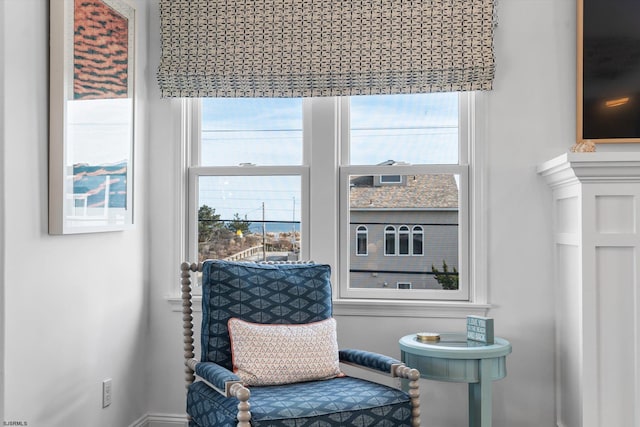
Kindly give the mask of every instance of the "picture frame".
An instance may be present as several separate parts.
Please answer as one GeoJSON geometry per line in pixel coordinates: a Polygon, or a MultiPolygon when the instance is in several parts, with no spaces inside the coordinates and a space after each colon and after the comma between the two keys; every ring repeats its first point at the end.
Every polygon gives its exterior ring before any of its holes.
{"type": "Polygon", "coordinates": [[[589,141],[596,143],[640,143],[640,28],[637,24],[640,20],[640,3],[636,0],[577,0],[577,144],[589,141]]]}
{"type": "Polygon", "coordinates": [[[134,127],[135,25],[135,8],[125,0],[57,0],[50,3],[49,199],[49,234],[58,235],[126,230],[133,226],[134,127]]]}

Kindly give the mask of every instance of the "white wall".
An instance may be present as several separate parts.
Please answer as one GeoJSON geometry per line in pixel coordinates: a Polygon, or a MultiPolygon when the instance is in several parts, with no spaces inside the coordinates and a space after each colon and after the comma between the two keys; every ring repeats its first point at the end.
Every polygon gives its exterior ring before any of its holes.
{"type": "MultiPolygon", "coordinates": [[[[494,427],[549,427],[554,425],[554,288],[552,284],[551,197],[546,184],[535,174],[536,165],[567,150],[575,139],[575,0],[511,0],[499,2],[496,44],[497,74],[493,91],[487,94],[487,138],[483,142],[488,164],[486,202],[489,298],[493,307],[488,314],[496,319],[496,333],[512,341],[514,353],[507,359],[508,377],[494,384],[494,427]]],[[[179,176],[175,160],[179,153],[179,141],[176,137],[176,123],[171,122],[171,102],[157,99],[151,107],[151,139],[155,147],[150,154],[151,180],[151,204],[154,214],[151,219],[151,325],[152,371],[164,373],[151,378],[149,410],[153,413],[179,413],[184,411],[183,368],[181,364],[181,314],[172,311],[164,296],[177,292],[179,251],[177,239],[180,231],[174,218],[180,201],[173,199],[179,176]]],[[[399,357],[398,337],[419,330],[461,331],[465,327],[462,319],[355,317],[340,316],[338,320],[341,346],[375,350],[399,357]]],[[[433,427],[466,425],[466,390],[465,385],[423,381],[422,407],[424,424],[433,427]]],[[[157,0],[152,0],[150,14],[150,67],[155,68],[158,62],[159,42],[157,35],[157,0]]],[[[151,99],[158,97],[157,87],[152,82],[151,99]]],[[[150,69],[149,78],[154,79],[154,73],[150,69]]]]}
{"type": "Polygon", "coordinates": [[[145,350],[148,327],[146,260],[147,173],[146,96],[146,8],[138,1],[138,52],[138,92],[135,173],[135,227],[133,231],[69,236],[49,236],[47,232],[48,72],[48,0],[4,0],[0,20],[4,43],[5,109],[0,120],[4,122],[3,147],[6,162],[0,170],[4,201],[3,241],[6,248],[3,279],[5,290],[5,346],[4,421],[25,421],[33,427],[82,426],[126,427],[147,412],[145,350]],[[113,379],[113,404],[105,410],[101,406],[101,382],[108,377],[113,379]]]}
{"type": "MultiPolygon", "coordinates": [[[[136,228],[129,232],[78,236],[48,236],[47,231],[47,0],[5,0],[0,9],[6,85],[0,84],[6,108],[0,111],[3,134],[0,197],[0,217],[5,246],[4,271],[0,268],[5,289],[5,420],[24,420],[35,426],[126,426],[145,413],[184,413],[181,314],[172,311],[164,296],[177,293],[180,252],[178,215],[182,206],[175,196],[181,172],[175,168],[180,148],[171,112],[174,103],[160,99],[155,79],[159,50],[157,0],[138,0],[138,134],[136,152],[136,228]],[[100,382],[108,376],[114,379],[114,403],[107,409],[100,409],[100,382]],[[147,114],[150,126],[145,132],[147,114]]],[[[499,2],[499,25],[496,38],[497,74],[493,91],[487,94],[488,133],[485,147],[488,160],[487,197],[489,296],[498,334],[511,340],[515,351],[508,359],[508,377],[494,384],[494,426],[499,427],[541,427],[554,425],[554,328],[550,215],[552,198],[546,185],[535,173],[535,165],[567,150],[574,140],[575,116],[575,0],[511,0],[499,2]]],[[[350,317],[339,317],[340,345],[364,348],[399,356],[397,338],[418,330],[460,331],[465,325],[461,319],[350,317]]],[[[466,424],[466,388],[462,385],[423,381],[422,411],[426,426],[441,427],[466,424]]]]}
{"type": "MultiPolygon", "coordinates": [[[[5,366],[4,362],[5,346],[5,304],[4,291],[5,275],[4,262],[5,244],[4,239],[0,238],[0,420],[5,420],[4,415],[4,388],[5,366]]],[[[4,115],[5,107],[5,93],[4,89],[5,85],[4,77],[5,39],[4,25],[0,32],[0,177],[4,177],[4,171],[5,157],[4,153],[5,139],[4,115]]],[[[3,178],[0,182],[0,236],[4,236],[4,215],[5,195],[4,186],[5,181],[3,178]]],[[[4,22],[4,2],[0,2],[0,22],[4,22]]]]}

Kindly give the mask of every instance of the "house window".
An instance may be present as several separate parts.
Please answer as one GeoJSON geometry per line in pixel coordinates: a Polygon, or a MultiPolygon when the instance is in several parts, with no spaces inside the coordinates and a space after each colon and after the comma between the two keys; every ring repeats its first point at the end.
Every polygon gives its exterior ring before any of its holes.
{"type": "Polygon", "coordinates": [[[182,100],[186,118],[183,122],[191,141],[187,163],[189,204],[187,242],[189,259],[215,258],[253,260],[310,259],[331,264],[338,298],[359,298],[406,299],[406,289],[387,285],[391,283],[411,283],[411,299],[465,300],[469,298],[468,280],[461,280],[458,290],[444,290],[437,281],[431,265],[440,266],[443,260],[463,277],[467,273],[468,193],[467,134],[462,125],[471,96],[467,94],[439,93],[435,94],[359,96],[350,98],[264,99],[220,99],[182,100]]]}
{"type": "Polygon", "coordinates": [[[409,248],[409,228],[404,225],[399,227],[398,232],[398,255],[410,255],[409,248]]]}
{"type": "Polygon", "coordinates": [[[384,231],[384,255],[391,256],[396,255],[396,229],[392,226],[387,226],[384,231]]]}
{"type": "Polygon", "coordinates": [[[412,289],[412,283],[410,282],[397,282],[396,284],[396,288],[399,289],[404,289],[404,290],[408,289],[412,289]]]}
{"type": "Polygon", "coordinates": [[[412,229],[412,255],[416,256],[420,256],[424,254],[424,232],[422,226],[414,226],[412,229]]]}
{"type": "Polygon", "coordinates": [[[402,183],[402,176],[400,175],[383,175],[379,177],[381,185],[382,184],[397,184],[402,183]]]}
{"type": "Polygon", "coordinates": [[[368,255],[368,231],[366,226],[357,226],[356,233],[356,255],[360,256],[364,256],[368,255]]]}

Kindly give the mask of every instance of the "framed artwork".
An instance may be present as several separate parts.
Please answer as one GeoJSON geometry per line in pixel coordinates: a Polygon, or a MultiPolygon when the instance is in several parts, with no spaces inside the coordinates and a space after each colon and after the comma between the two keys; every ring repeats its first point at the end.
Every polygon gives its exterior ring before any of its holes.
{"type": "Polygon", "coordinates": [[[577,142],[581,143],[589,140],[595,143],[615,143],[640,142],[640,24],[640,0],[577,0],[577,142]]]}
{"type": "Polygon", "coordinates": [[[49,142],[49,234],[68,234],[112,231],[130,228],[133,224],[134,84],[134,57],[135,9],[124,0],[58,0],[50,2],[50,119],[49,142]]]}

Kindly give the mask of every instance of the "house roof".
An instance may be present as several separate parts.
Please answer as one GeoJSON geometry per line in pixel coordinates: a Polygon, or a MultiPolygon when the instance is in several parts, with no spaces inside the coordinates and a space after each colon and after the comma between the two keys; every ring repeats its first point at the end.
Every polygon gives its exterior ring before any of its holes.
{"type": "Polygon", "coordinates": [[[386,208],[458,208],[458,188],[454,176],[450,174],[426,174],[422,175],[409,175],[405,177],[407,184],[390,184],[374,185],[374,176],[359,176],[351,178],[350,196],[351,208],[369,208],[373,209],[386,208]]]}

